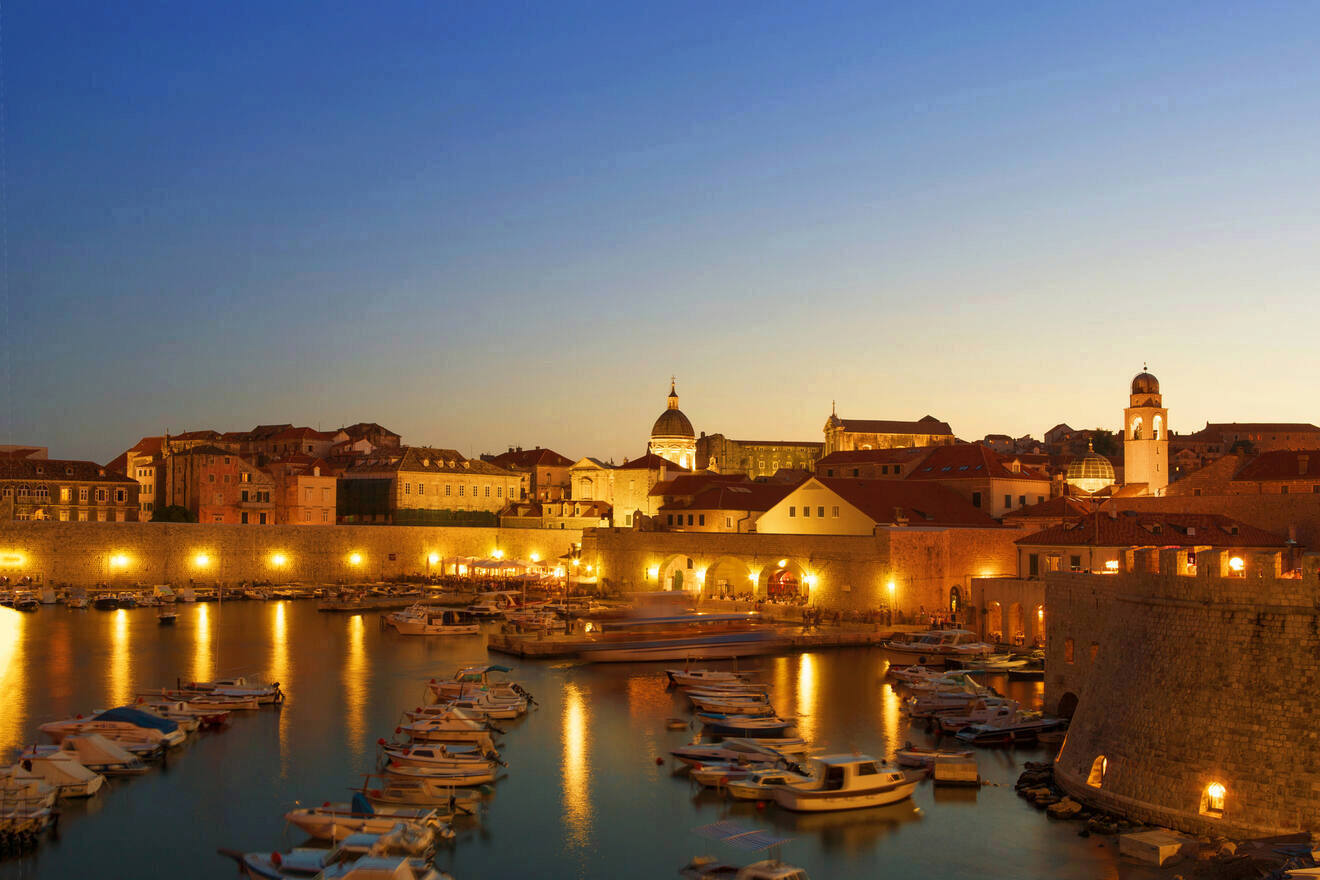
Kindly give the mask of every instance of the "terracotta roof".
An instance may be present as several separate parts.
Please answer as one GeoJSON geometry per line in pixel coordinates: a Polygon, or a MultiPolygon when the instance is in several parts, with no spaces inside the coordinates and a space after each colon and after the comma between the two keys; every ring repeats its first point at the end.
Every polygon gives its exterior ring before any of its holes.
{"type": "Polygon", "coordinates": [[[714,485],[721,484],[750,482],[746,474],[720,474],[706,471],[695,473],[684,472],[672,478],[656,483],[648,494],[652,496],[692,496],[714,485]]]}
{"type": "Polygon", "coordinates": [[[887,524],[895,523],[899,514],[906,517],[910,525],[934,525],[984,527],[1000,527],[999,523],[952,490],[935,483],[898,480],[848,479],[817,477],[816,480],[878,523],[887,524]]]}
{"type": "Polygon", "coordinates": [[[690,470],[652,453],[647,454],[618,466],[617,469],[633,469],[658,470],[662,467],[677,473],[686,472],[690,470]]]}
{"type": "Polygon", "coordinates": [[[816,467],[860,463],[905,463],[925,457],[936,447],[925,446],[921,447],[903,447],[886,449],[850,450],[837,451],[823,457],[816,463],[816,467]]]}
{"type": "Polygon", "coordinates": [[[712,485],[694,495],[687,501],[672,502],[661,506],[659,511],[696,510],[766,511],[777,504],[796,487],[785,483],[780,484],[746,482],[712,485]]]}
{"type": "Polygon", "coordinates": [[[9,480],[54,481],[69,480],[83,482],[120,483],[137,486],[136,480],[90,461],[79,460],[33,459],[0,457],[0,479],[9,480]]]}
{"type": "Polygon", "coordinates": [[[907,474],[907,480],[936,480],[981,479],[987,478],[1048,481],[1048,477],[1030,468],[1025,468],[1015,473],[1004,462],[1012,461],[1012,457],[1001,456],[986,446],[978,444],[962,444],[953,446],[930,447],[930,453],[907,474]]]}
{"type": "Polygon", "coordinates": [[[572,465],[573,461],[562,455],[547,448],[536,447],[531,449],[519,450],[513,450],[485,459],[496,465],[506,468],[561,467],[567,467],[572,465]]]}
{"type": "Polygon", "coordinates": [[[1237,471],[1232,479],[1236,481],[1285,481],[1312,480],[1320,482],[1320,448],[1294,451],[1290,450],[1269,451],[1259,454],[1237,471]]]}
{"type": "Polygon", "coordinates": [[[307,427],[294,428],[290,427],[266,438],[272,441],[280,440],[307,439],[326,441],[333,439],[337,432],[323,432],[307,427]]]}
{"type": "Polygon", "coordinates": [[[1095,511],[1095,506],[1075,497],[1059,496],[1005,513],[1002,518],[1005,521],[1046,517],[1051,518],[1061,517],[1070,518],[1082,517],[1095,511]]]}
{"type": "Polygon", "coordinates": [[[1253,548],[1283,548],[1288,545],[1285,539],[1250,525],[1219,514],[1151,513],[1126,511],[1113,515],[1103,512],[1091,514],[1075,521],[1063,523],[1017,540],[1018,545],[1040,546],[1155,547],[1192,547],[1199,546],[1253,548]]]}
{"type": "Polygon", "coordinates": [[[339,430],[345,433],[352,439],[361,439],[369,434],[378,433],[398,438],[401,436],[393,432],[376,423],[356,423],[356,424],[340,428],[339,430]]]}
{"type": "Polygon", "coordinates": [[[952,435],[951,427],[947,423],[928,415],[917,421],[885,420],[837,419],[837,423],[847,432],[854,433],[952,435]]]}
{"type": "Polygon", "coordinates": [[[218,439],[222,436],[217,432],[209,429],[205,430],[192,431],[169,435],[170,441],[187,441],[213,439],[218,439]]]}

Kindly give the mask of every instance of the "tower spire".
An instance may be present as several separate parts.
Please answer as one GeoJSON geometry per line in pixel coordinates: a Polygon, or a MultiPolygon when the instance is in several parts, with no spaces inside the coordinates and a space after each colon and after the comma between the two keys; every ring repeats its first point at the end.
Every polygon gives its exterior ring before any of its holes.
{"type": "Polygon", "coordinates": [[[678,409],[679,398],[676,392],[676,377],[671,375],[671,390],[668,396],[668,409],[678,409]]]}

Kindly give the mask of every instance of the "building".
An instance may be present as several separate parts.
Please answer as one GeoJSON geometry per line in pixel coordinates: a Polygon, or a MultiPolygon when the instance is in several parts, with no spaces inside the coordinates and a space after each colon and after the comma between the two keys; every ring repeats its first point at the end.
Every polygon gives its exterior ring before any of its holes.
{"type": "MultiPolygon", "coordinates": [[[[657,510],[657,522],[666,528],[678,531],[697,531],[727,533],[747,533],[756,531],[757,521],[764,512],[770,509],[792,491],[793,485],[784,483],[745,481],[709,483],[689,495],[668,494],[675,490],[666,490],[664,503],[657,510]]],[[[653,494],[661,491],[658,485],[653,494]]]]}
{"type": "Polygon", "coordinates": [[[661,501],[660,496],[650,494],[655,485],[690,470],[675,464],[672,460],[653,453],[648,454],[624,463],[610,470],[612,503],[615,524],[630,527],[647,525],[658,511],[661,501]]]}
{"type": "Polygon", "coordinates": [[[1095,495],[1115,485],[1116,479],[1115,469],[1109,459],[1097,453],[1088,445],[1087,453],[1069,463],[1065,473],[1065,481],[1072,490],[1083,495],[1095,495]]]}
{"type": "Polygon", "coordinates": [[[186,509],[201,523],[275,525],[274,481],[268,473],[229,449],[207,444],[193,445],[173,452],[167,437],[162,456],[163,475],[157,474],[158,506],[178,506],[186,509]]]}
{"type": "Polygon", "coordinates": [[[1169,482],[1168,452],[1169,448],[1167,411],[1163,406],[1158,379],[1148,372],[1142,371],[1131,382],[1130,406],[1124,412],[1124,470],[1126,486],[1144,486],[1144,494],[1155,496],[1163,495],[1169,482]]]}
{"type": "Polygon", "coordinates": [[[503,509],[499,515],[500,528],[527,528],[569,530],[577,530],[600,527],[606,527],[610,524],[611,510],[609,504],[601,501],[586,501],[565,499],[545,502],[528,499],[514,502],[503,509]]]}
{"type": "Polygon", "coordinates": [[[783,469],[810,471],[823,452],[824,443],[804,441],[732,440],[721,434],[707,435],[703,432],[696,441],[696,468],[724,474],[743,474],[750,478],[771,477],[783,469]]]}
{"type": "Polygon", "coordinates": [[[339,489],[338,518],[341,523],[388,523],[404,525],[498,524],[498,514],[512,501],[522,498],[524,476],[477,459],[467,459],[455,450],[424,447],[403,447],[396,449],[386,447],[379,449],[342,473],[339,489]]]}
{"type": "Polygon", "coordinates": [[[932,447],[901,447],[882,449],[863,449],[833,452],[820,459],[816,464],[815,472],[817,476],[829,477],[869,479],[900,479],[910,474],[917,463],[924,459],[932,447]]]}
{"type": "Polygon", "coordinates": [[[676,392],[675,380],[671,379],[671,390],[667,399],[667,408],[656,420],[653,426],[647,453],[661,457],[684,469],[694,468],[696,459],[696,437],[691,423],[686,416],[679,408],[679,398],[676,392]]]}
{"type": "Polygon", "coordinates": [[[1310,423],[1207,423],[1204,428],[1191,434],[1173,436],[1175,445],[1211,459],[1239,450],[1254,453],[1282,450],[1296,450],[1320,448],[1320,428],[1310,423]]]}
{"type": "Polygon", "coordinates": [[[138,485],[136,481],[89,461],[29,457],[30,447],[20,447],[14,453],[0,456],[0,520],[47,520],[77,522],[137,522],[139,517],[138,485]]]}
{"type": "Polygon", "coordinates": [[[335,444],[341,437],[340,432],[325,432],[306,427],[295,427],[291,426],[259,426],[242,442],[241,449],[250,460],[262,465],[269,461],[293,455],[304,455],[314,459],[324,459],[329,457],[335,444]]]}
{"type": "Polygon", "coordinates": [[[295,452],[270,462],[266,467],[274,483],[275,519],[276,524],[299,525],[334,525],[337,521],[337,491],[338,479],[328,464],[322,459],[295,452]]]}
{"type": "Polygon", "coordinates": [[[1005,459],[981,444],[959,444],[955,446],[935,447],[905,475],[904,479],[913,482],[936,482],[956,492],[974,507],[997,519],[1014,510],[1042,502],[1051,497],[1051,481],[1046,474],[1023,467],[1016,459],[1005,459]]]}
{"type": "Polygon", "coordinates": [[[1060,495],[1038,503],[1018,508],[1004,515],[1001,520],[1004,524],[1041,531],[1052,526],[1075,520],[1094,513],[1096,509],[1096,502],[1084,496],[1060,495]]]}
{"type": "Polygon", "coordinates": [[[537,447],[525,450],[520,447],[510,447],[506,453],[495,455],[483,455],[481,459],[498,467],[526,475],[527,498],[539,501],[555,501],[573,498],[571,472],[574,462],[553,450],[537,447]]]}
{"type": "Polygon", "coordinates": [[[571,465],[570,470],[571,497],[575,500],[592,501],[601,501],[613,505],[613,479],[612,474],[616,466],[591,457],[584,457],[571,465]]]}
{"type": "Polygon", "coordinates": [[[940,445],[951,445],[956,441],[949,424],[928,415],[916,421],[842,419],[833,411],[824,426],[825,443],[823,451],[825,455],[840,451],[940,445]]]}
{"type": "Polygon", "coordinates": [[[871,535],[880,526],[917,526],[1000,527],[996,521],[952,490],[938,484],[919,481],[895,480],[836,479],[813,477],[791,491],[780,501],[760,516],[757,522],[757,533],[808,535],[871,535]]]}

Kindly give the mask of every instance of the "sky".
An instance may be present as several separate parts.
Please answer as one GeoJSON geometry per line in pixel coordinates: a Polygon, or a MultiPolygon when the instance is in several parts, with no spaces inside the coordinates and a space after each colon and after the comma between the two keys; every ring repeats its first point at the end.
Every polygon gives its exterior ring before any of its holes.
{"type": "Polygon", "coordinates": [[[1119,424],[1130,378],[1149,362],[1177,432],[1212,421],[1320,421],[1309,383],[1319,372],[1320,269],[1320,5],[1312,3],[524,3],[74,2],[14,0],[1,6],[0,440],[49,446],[51,456],[107,461],[147,434],[285,422],[329,429],[359,421],[379,421],[412,442],[477,453],[544,444],[574,458],[640,455],[675,374],[684,411],[698,430],[738,438],[818,441],[833,400],[844,418],[945,419],[961,438],[1119,424]]]}

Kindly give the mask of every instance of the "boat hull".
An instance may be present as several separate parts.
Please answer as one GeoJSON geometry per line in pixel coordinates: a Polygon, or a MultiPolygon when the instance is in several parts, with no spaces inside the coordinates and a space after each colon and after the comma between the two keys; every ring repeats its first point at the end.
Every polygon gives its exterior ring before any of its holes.
{"type": "Polygon", "coordinates": [[[837,792],[802,790],[783,787],[774,788],[773,794],[776,804],[787,809],[799,812],[841,811],[888,805],[909,798],[917,786],[917,781],[908,781],[892,787],[863,792],[837,792]]]}

